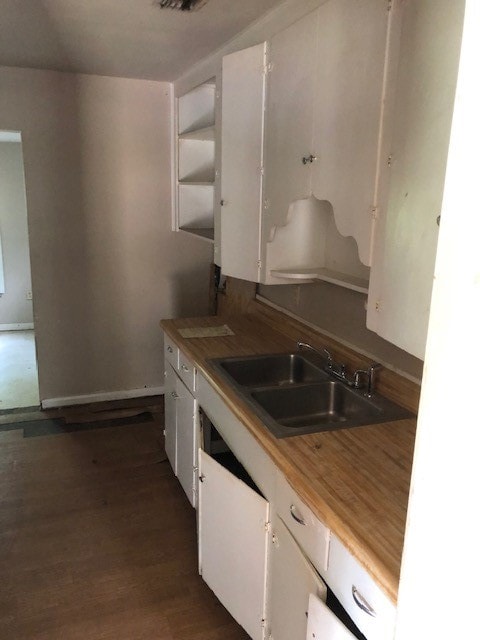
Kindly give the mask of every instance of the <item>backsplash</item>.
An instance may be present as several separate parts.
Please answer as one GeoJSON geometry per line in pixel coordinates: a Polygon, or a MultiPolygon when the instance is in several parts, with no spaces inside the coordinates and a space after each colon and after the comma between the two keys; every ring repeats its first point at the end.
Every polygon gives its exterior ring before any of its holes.
{"type": "Polygon", "coordinates": [[[366,328],[366,295],[323,282],[309,284],[276,286],[258,285],[258,294],[267,300],[292,313],[355,348],[419,380],[422,378],[423,362],[391,344],[366,328]]]}

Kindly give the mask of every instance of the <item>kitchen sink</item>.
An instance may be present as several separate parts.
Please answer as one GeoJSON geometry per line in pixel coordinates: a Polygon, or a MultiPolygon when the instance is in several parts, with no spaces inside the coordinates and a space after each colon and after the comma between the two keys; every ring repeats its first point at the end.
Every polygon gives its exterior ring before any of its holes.
{"type": "Polygon", "coordinates": [[[225,372],[239,385],[250,387],[281,386],[299,383],[308,383],[328,380],[328,374],[323,371],[321,367],[316,366],[302,355],[295,353],[261,356],[252,356],[222,359],[218,360],[219,368],[225,372]]]}
{"type": "Polygon", "coordinates": [[[412,417],[409,411],[376,393],[369,397],[365,395],[364,390],[351,388],[348,384],[332,378],[322,358],[315,357],[315,363],[300,353],[262,355],[233,358],[218,358],[209,361],[224,380],[231,384],[263,422],[270,432],[278,438],[357,427],[364,425],[386,422],[412,417]]]}
{"type": "Polygon", "coordinates": [[[251,396],[273,419],[281,425],[296,429],[305,427],[344,423],[361,417],[367,419],[378,417],[381,412],[381,408],[368,399],[357,394],[341,383],[334,381],[329,381],[316,385],[309,385],[284,389],[265,389],[251,392],[251,396]]]}

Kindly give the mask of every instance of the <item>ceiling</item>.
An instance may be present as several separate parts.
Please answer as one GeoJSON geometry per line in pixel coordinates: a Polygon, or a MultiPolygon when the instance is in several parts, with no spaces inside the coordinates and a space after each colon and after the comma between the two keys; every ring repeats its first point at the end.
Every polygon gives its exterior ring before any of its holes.
{"type": "Polygon", "coordinates": [[[209,0],[200,10],[191,12],[159,8],[153,0],[0,0],[0,65],[57,70],[90,74],[171,81],[176,79],[196,62],[215,50],[283,0],[209,0]]]}

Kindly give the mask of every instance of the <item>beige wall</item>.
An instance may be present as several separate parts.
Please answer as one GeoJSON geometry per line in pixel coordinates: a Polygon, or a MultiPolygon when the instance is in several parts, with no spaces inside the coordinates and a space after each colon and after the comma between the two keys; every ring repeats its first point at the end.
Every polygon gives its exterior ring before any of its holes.
{"type": "Polygon", "coordinates": [[[0,129],[22,131],[30,240],[35,319],[39,364],[40,397],[46,399],[108,391],[122,391],[163,385],[162,337],[158,324],[160,318],[205,313],[207,308],[208,270],[212,255],[211,245],[171,230],[171,84],[10,68],[0,68],[0,129]]]}
{"type": "Polygon", "coordinates": [[[308,284],[273,286],[259,285],[259,294],[279,306],[288,310],[364,353],[369,354],[372,358],[410,375],[417,379],[421,379],[423,370],[423,362],[400,349],[366,328],[366,295],[324,282],[308,284]]]}
{"type": "Polygon", "coordinates": [[[24,178],[22,148],[19,142],[0,142],[0,233],[2,246],[5,287],[5,293],[0,296],[0,330],[2,325],[23,324],[31,324],[33,320],[32,301],[27,299],[27,292],[31,291],[30,261],[29,252],[24,178]]]}

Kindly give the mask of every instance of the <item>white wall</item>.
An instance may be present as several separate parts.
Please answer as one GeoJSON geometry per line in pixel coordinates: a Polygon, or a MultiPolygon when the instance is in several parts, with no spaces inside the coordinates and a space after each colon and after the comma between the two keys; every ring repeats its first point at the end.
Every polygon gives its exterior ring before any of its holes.
{"type": "Polygon", "coordinates": [[[5,285],[5,293],[0,296],[0,330],[3,325],[28,324],[33,323],[33,314],[32,301],[27,299],[27,292],[31,291],[30,261],[28,239],[27,216],[23,167],[22,147],[20,142],[0,142],[0,233],[3,257],[3,269],[5,285]]]}
{"type": "Polygon", "coordinates": [[[171,84],[10,68],[0,68],[0,129],[22,131],[30,241],[35,320],[39,365],[40,397],[45,399],[94,393],[156,387],[163,384],[162,336],[158,323],[161,318],[182,315],[201,315],[207,311],[208,271],[212,255],[211,245],[171,231],[171,84]]]}

